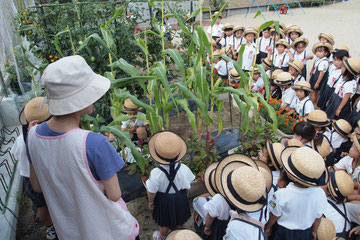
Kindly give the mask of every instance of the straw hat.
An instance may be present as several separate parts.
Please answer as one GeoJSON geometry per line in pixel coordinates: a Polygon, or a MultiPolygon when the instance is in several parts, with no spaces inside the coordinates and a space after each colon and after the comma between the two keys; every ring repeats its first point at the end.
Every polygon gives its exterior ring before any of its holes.
{"type": "Polygon", "coordinates": [[[233,29],[233,33],[237,32],[235,31],[241,30],[243,33],[245,29],[245,27],[241,26],[235,26],[233,29]]]}
{"type": "MultiPolygon", "coordinates": [[[[281,29],[279,29],[280,37],[280,39],[284,39],[285,37],[285,32],[281,29]]],[[[275,29],[271,29],[270,32],[270,34],[273,34],[275,31],[275,29]]]]}
{"type": "Polygon", "coordinates": [[[285,148],[290,147],[296,146],[297,147],[301,147],[305,145],[299,140],[295,138],[290,139],[285,137],[281,139],[280,140],[280,141],[283,145],[285,148]]]}
{"type": "Polygon", "coordinates": [[[324,136],[321,144],[316,146],[314,140],[311,141],[311,143],[312,149],[313,149],[319,153],[324,159],[330,154],[331,148],[329,140],[324,136]]]}
{"type": "Polygon", "coordinates": [[[289,147],[285,148],[281,154],[281,160],[284,168],[288,176],[293,180],[305,186],[312,187],[322,186],[327,184],[328,180],[328,172],[324,161],[322,157],[319,153],[312,149],[308,147],[289,147]]]}
{"type": "Polygon", "coordinates": [[[222,56],[220,55],[222,54],[220,50],[217,50],[213,52],[213,56],[216,57],[222,56]]]}
{"type": "MultiPolygon", "coordinates": [[[[212,16],[213,19],[219,12],[217,11],[215,12],[214,13],[212,16]]],[[[222,16],[222,12],[219,16],[220,18],[224,18],[222,16]]]]}
{"type": "Polygon", "coordinates": [[[242,167],[232,166],[235,164],[229,164],[222,170],[221,175],[221,182],[225,195],[229,202],[237,208],[246,212],[254,212],[259,210],[264,207],[267,203],[267,199],[266,184],[265,180],[262,174],[259,169],[251,166],[240,166],[242,167]]]}
{"type": "Polygon", "coordinates": [[[272,61],[268,58],[264,58],[261,60],[264,65],[270,68],[272,68],[272,61]]]}
{"type": "Polygon", "coordinates": [[[280,157],[282,150],[283,152],[284,146],[280,143],[273,143],[269,140],[267,141],[266,142],[266,147],[269,154],[270,159],[274,167],[278,170],[280,170],[282,167],[282,163],[280,157]]]}
{"type": "Polygon", "coordinates": [[[141,108],[133,103],[130,98],[127,98],[124,102],[122,106],[123,110],[123,112],[138,112],[141,108]]]}
{"type": "Polygon", "coordinates": [[[292,28],[297,27],[297,25],[289,24],[290,25],[286,26],[284,30],[287,35],[288,33],[288,31],[292,28]]]}
{"type": "Polygon", "coordinates": [[[345,45],[338,45],[330,52],[335,52],[340,50],[344,50],[348,52],[349,54],[349,48],[345,45]]]}
{"type": "Polygon", "coordinates": [[[333,124],[332,125],[335,131],[341,135],[346,138],[349,137],[350,134],[352,130],[352,127],[349,122],[343,119],[338,119],[340,120],[333,120],[333,124]]]}
{"type": "Polygon", "coordinates": [[[215,162],[211,164],[210,164],[205,171],[204,176],[204,181],[206,189],[207,189],[211,196],[214,196],[218,191],[215,185],[215,171],[219,163],[220,162],[215,162]]]}
{"type": "Polygon", "coordinates": [[[220,51],[221,54],[225,54],[226,55],[230,53],[231,52],[231,48],[227,47],[223,47],[220,51]]]}
{"type": "Polygon", "coordinates": [[[334,36],[332,34],[328,33],[320,33],[318,36],[318,38],[319,42],[321,38],[325,38],[333,47],[334,43],[334,36]]]}
{"type": "Polygon", "coordinates": [[[191,230],[186,229],[182,229],[180,230],[175,230],[169,233],[165,239],[168,240],[185,240],[183,239],[192,240],[202,240],[202,238],[194,232],[191,230]]]}
{"type": "Polygon", "coordinates": [[[21,112],[19,116],[20,124],[25,125],[29,123],[34,120],[38,120],[39,122],[40,123],[48,119],[51,115],[48,110],[48,106],[46,103],[42,108],[42,104],[44,100],[44,97],[35,97],[29,101],[21,112]]]}
{"type": "Polygon", "coordinates": [[[320,240],[328,240],[332,239],[336,237],[336,231],[334,223],[329,219],[327,218],[322,217],[316,233],[317,235],[317,239],[320,240]]]}
{"type": "Polygon", "coordinates": [[[331,124],[331,120],[328,119],[326,112],[325,112],[321,110],[315,110],[311,112],[304,118],[304,122],[305,121],[311,124],[315,127],[325,127],[331,124]]]}
{"type": "Polygon", "coordinates": [[[234,27],[235,26],[229,23],[225,23],[223,29],[222,27],[223,32],[225,29],[229,29],[233,30],[234,27]]]}
{"type": "MultiPolygon", "coordinates": [[[[309,82],[305,81],[302,81],[298,82],[294,87],[293,85],[292,89],[297,90],[305,90],[303,91],[313,92],[313,89],[312,91],[311,86],[309,82]]],[[[290,63],[289,64],[290,66],[290,63]]]]}
{"type": "Polygon", "coordinates": [[[287,33],[285,34],[292,34],[290,33],[295,32],[299,34],[299,36],[300,38],[303,34],[303,32],[299,26],[292,26],[294,27],[287,28],[285,32],[287,33]]]}
{"type": "Polygon", "coordinates": [[[309,43],[308,39],[304,38],[298,38],[294,40],[291,45],[292,48],[295,49],[295,45],[298,43],[303,42],[305,44],[305,48],[307,47],[309,43]]]}
{"type": "Polygon", "coordinates": [[[299,61],[292,61],[294,62],[289,62],[288,65],[294,68],[295,68],[296,71],[300,73],[302,73],[302,72],[304,65],[299,61]]]}
{"type": "Polygon", "coordinates": [[[334,171],[329,173],[329,182],[327,185],[329,191],[332,198],[338,203],[342,203],[346,201],[346,197],[353,193],[354,187],[354,183],[351,177],[347,172],[343,171],[334,171]]]}
{"type": "Polygon", "coordinates": [[[343,59],[343,63],[346,68],[352,75],[357,76],[360,72],[360,59],[351,57],[353,58],[345,58],[343,59]]]}
{"type": "Polygon", "coordinates": [[[354,142],[355,146],[360,153],[360,134],[356,133],[358,134],[354,134],[352,138],[353,140],[353,144],[354,142]]]}
{"type": "Polygon", "coordinates": [[[325,47],[329,49],[330,52],[333,48],[332,45],[328,44],[330,43],[319,42],[317,43],[313,46],[312,51],[315,55],[316,51],[316,49],[320,47],[325,47]]]}
{"type": "Polygon", "coordinates": [[[277,45],[282,45],[286,47],[284,48],[290,49],[290,45],[289,44],[286,40],[282,39],[280,39],[275,43],[275,47],[279,46],[277,45]]]}
{"type": "Polygon", "coordinates": [[[249,70],[250,72],[254,71],[254,73],[259,73],[259,69],[257,67],[251,66],[250,65],[249,70]]]}
{"type": "Polygon", "coordinates": [[[181,160],[185,155],[187,151],[187,147],[185,141],[181,137],[174,133],[169,131],[161,131],[156,133],[150,138],[148,146],[149,148],[149,152],[152,158],[156,161],[161,164],[168,165],[172,162],[177,162],[181,160]]]}
{"type": "MultiPolygon", "coordinates": [[[[286,29],[286,28],[285,24],[284,24],[280,22],[279,23],[279,29],[283,30],[286,29]]],[[[275,28],[275,24],[270,25],[270,28],[274,29],[275,28]]]]}
{"type": "Polygon", "coordinates": [[[244,34],[243,32],[244,37],[248,34],[252,33],[252,35],[253,33],[256,37],[258,33],[258,31],[253,28],[247,28],[244,32],[244,34]]]}
{"type": "Polygon", "coordinates": [[[283,72],[283,70],[281,69],[277,69],[273,71],[272,74],[272,78],[273,80],[276,79],[277,75],[283,72]]]}
{"type": "Polygon", "coordinates": [[[233,69],[230,69],[229,73],[230,77],[236,79],[240,79],[239,73],[237,72],[235,68],[231,68],[233,69]]]}
{"type": "Polygon", "coordinates": [[[215,40],[213,39],[211,39],[211,45],[213,46],[217,46],[217,44],[215,40]]]}
{"type": "Polygon", "coordinates": [[[215,185],[218,191],[224,196],[224,191],[221,184],[221,175],[223,168],[231,163],[235,163],[241,166],[245,164],[255,168],[258,169],[258,167],[254,160],[247,156],[243,154],[233,154],[226,157],[220,162],[215,171],[215,185]]]}
{"type": "Polygon", "coordinates": [[[45,86],[46,98],[48,105],[49,111],[53,116],[70,114],[85,109],[102,97],[107,92],[110,87],[110,80],[100,75],[95,73],[81,56],[76,55],[72,56],[64,57],[55,62],[48,65],[45,69],[40,80],[45,86]]]}
{"type": "Polygon", "coordinates": [[[267,164],[260,160],[257,160],[255,161],[258,166],[258,167],[264,178],[266,185],[267,193],[269,193],[272,187],[273,179],[272,171],[271,170],[267,164]]]}
{"type": "Polygon", "coordinates": [[[276,79],[274,81],[275,84],[280,85],[288,85],[293,83],[294,82],[294,78],[293,77],[290,73],[286,72],[280,72],[282,73],[276,74],[276,79]]]}

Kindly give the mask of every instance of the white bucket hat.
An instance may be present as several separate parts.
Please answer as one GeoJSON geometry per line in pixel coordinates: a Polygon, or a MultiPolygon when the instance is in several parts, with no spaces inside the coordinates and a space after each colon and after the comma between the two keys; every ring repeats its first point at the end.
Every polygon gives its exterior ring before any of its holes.
{"type": "Polygon", "coordinates": [[[73,113],[84,109],[92,104],[102,97],[107,92],[110,87],[110,80],[100,75],[95,73],[81,56],[76,55],[62,58],[59,60],[47,66],[41,78],[41,82],[45,85],[46,95],[46,102],[48,103],[49,111],[52,115],[64,115],[73,113]]]}

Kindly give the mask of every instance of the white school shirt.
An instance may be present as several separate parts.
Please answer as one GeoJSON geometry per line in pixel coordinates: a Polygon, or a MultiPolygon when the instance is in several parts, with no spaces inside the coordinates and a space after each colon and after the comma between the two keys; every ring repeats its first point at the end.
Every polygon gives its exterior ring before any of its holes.
{"type": "Polygon", "coordinates": [[[293,40],[289,37],[285,37],[286,42],[287,41],[290,46],[292,45],[293,40]]]}
{"type": "MultiPolygon", "coordinates": [[[[164,172],[162,172],[159,168],[155,168],[151,171],[149,179],[146,181],[146,185],[147,189],[150,193],[155,193],[160,192],[165,193],[167,188],[168,188],[169,182],[168,178],[167,177],[164,172]]],[[[186,189],[190,189],[190,184],[195,178],[194,174],[191,171],[186,165],[180,163],[176,163],[175,168],[176,168],[178,164],[182,164],[181,165],[176,174],[174,179],[174,183],[176,186],[178,190],[186,189]]],[[[169,172],[170,165],[161,165],[163,164],[159,165],[162,167],[168,172],[169,172]]],[[[169,191],[169,193],[175,193],[175,191],[172,186],[169,191]]]]}
{"type": "Polygon", "coordinates": [[[296,50],[292,49],[291,48],[291,53],[292,53],[294,57],[294,61],[298,61],[302,63],[305,67],[307,63],[306,57],[310,56],[314,56],[313,55],[310,51],[306,50],[305,50],[301,53],[299,54],[296,50]]]}
{"type": "Polygon", "coordinates": [[[279,217],[278,224],[290,230],[304,230],[310,228],[314,222],[316,218],[320,218],[322,214],[327,203],[327,199],[325,194],[323,190],[319,187],[299,188],[295,186],[293,182],[290,182],[286,188],[282,188],[276,191],[270,199],[269,203],[270,209],[274,216],[279,217]]]}
{"type": "Polygon", "coordinates": [[[288,67],[289,58],[289,54],[288,54],[285,52],[284,52],[281,54],[276,53],[274,56],[274,62],[273,60],[274,67],[282,68],[283,67],[288,67]]]}
{"type": "Polygon", "coordinates": [[[294,97],[294,98],[290,106],[290,108],[295,109],[296,113],[300,115],[298,116],[305,116],[311,112],[315,110],[314,106],[312,102],[309,97],[309,96],[305,97],[301,102],[300,99],[298,97],[294,97]]]}
{"type": "Polygon", "coordinates": [[[343,143],[347,141],[349,139],[345,137],[344,137],[334,130],[333,131],[329,133],[331,134],[329,136],[325,134],[328,132],[325,132],[324,135],[326,135],[331,142],[331,147],[332,145],[333,149],[335,149],[339,148],[342,144],[343,143]]]}
{"type": "Polygon", "coordinates": [[[325,57],[324,57],[320,59],[318,58],[317,57],[314,63],[313,75],[314,73],[315,75],[316,70],[325,72],[328,71],[329,67],[329,63],[327,58],[325,57]]]}
{"type": "MultiPolygon", "coordinates": [[[[277,186],[278,179],[280,175],[280,170],[274,170],[276,171],[272,171],[273,179],[273,186],[277,186]]],[[[270,194],[269,197],[271,196],[270,194]]]]}
{"type": "Polygon", "coordinates": [[[291,105],[291,104],[293,100],[296,96],[296,92],[290,87],[286,89],[282,88],[282,97],[281,99],[283,103],[282,106],[285,103],[289,104],[287,105],[291,105]]]}
{"type": "Polygon", "coordinates": [[[273,44],[273,40],[272,37],[267,38],[267,39],[263,37],[260,37],[259,40],[259,44],[258,53],[259,51],[262,52],[267,52],[268,49],[271,48],[272,44],[273,44]]]}
{"type": "Polygon", "coordinates": [[[355,109],[356,109],[357,112],[360,112],[360,101],[358,101],[358,102],[355,109]]]}
{"type": "Polygon", "coordinates": [[[295,80],[294,83],[294,85],[298,85],[296,84],[299,83],[301,81],[305,81],[305,79],[300,73],[295,80]]]}
{"type": "MultiPolygon", "coordinates": [[[[136,118],[135,121],[133,121],[130,119],[126,121],[122,122],[121,128],[127,128],[128,126],[131,127],[142,127],[147,125],[149,124],[145,121],[139,120],[141,119],[136,118]]],[[[144,113],[139,112],[138,115],[140,115],[147,116],[144,113]]],[[[134,117],[136,117],[135,115],[134,117]]]]}
{"type": "Polygon", "coordinates": [[[217,63],[215,63],[215,69],[217,69],[219,75],[225,76],[228,75],[227,66],[226,61],[222,59],[217,63]]]}
{"type": "Polygon", "coordinates": [[[227,66],[228,72],[233,68],[234,68],[234,65],[232,61],[228,61],[230,62],[227,62],[227,66]]]}
{"type": "MultiPolygon", "coordinates": [[[[258,228],[247,223],[236,220],[231,220],[228,224],[226,231],[226,233],[223,239],[224,240],[246,240],[244,239],[253,240],[258,239],[259,233],[259,228],[258,228]]],[[[260,240],[264,240],[263,236],[262,234],[260,240]]],[[[244,214],[248,215],[248,212],[244,214]]]]}
{"type": "Polygon", "coordinates": [[[233,40],[234,48],[236,52],[238,52],[241,46],[241,45],[246,43],[246,39],[242,37],[238,38],[234,37],[233,40]]]}
{"type": "Polygon", "coordinates": [[[338,82],[342,82],[341,81],[342,76],[341,69],[335,69],[330,72],[329,70],[329,75],[328,79],[327,84],[329,87],[334,88],[338,82]]]}
{"type": "Polygon", "coordinates": [[[20,169],[20,174],[21,176],[29,178],[30,176],[30,166],[26,151],[26,146],[23,135],[22,134],[18,136],[11,149],[11,154],[13,154],[16,160],[17,159],[19,161],[20,169]]]}
{"type": "MultiPolygon", "coordinates": [[[[336,233],[340,233],[343,231],[345,224],[345,218],[328,202],[324,210],[324,216],[329,219],[334,223],[336,231],[336,233]]],[[[345,203],[346,215],[350,222],[355,223],[359,225],[360,223],[357,217],[357,214],[360,210],[360,206],[359,204],[349,203],[345,203]]],[[[344,209],[343,204],[339,204],[329,196],[328,200],[332,202],[344,213],[345,213],[344,209]]],[[[345,231],[349,231],[351,228],[351,224],[348,222],[346,222],[346,226],[345,231]]]]}
{"type": "MultiPolygon", "coordinates": [[[[212,36],[219,37],[223,34],[223,29],[222,31],[223,25],[221,22],[219,25],[214,24],[212,27],[212,36]]],[[[210,35],[211,33],[211,26],[210,26],[207,31],[210,35]]]]}
{"type": "Polygon", "coordinates": [[[357,84],[357,89],[356,94],[360,94],[360,87],[359,80],[360,82],[360,77],[357,77],[355,80],[357,84]]]}
{"type": "Polygon", "coordinates": [[[253,64],[253,61],[256,54],[255,49],[255,44],[253,43],[249,44],[251,45],[246,44],[245,47],[243,54],[243,58],[242,67],[243,70],[249,70],[251,65],[253,64]]]}
{"type": "Polygon", "coordinates": [[[223,37],[220,41],[220,43],[222,47],[226,47],[230,48],[233,44],[233,35],[229,36],[224,37],[226,38],[223,37]]]}
{"type": "Polygon", "coordinates": [[[335,94],[336,94],[342,98],[344,98],[346,93],[347,94],[350,93],[350,98],[352,98],[356,92],[357,88],[356,81],[354,80],[346,81],[342,78],[341,78],[336,85],[335,92],[334,90],[335,94]]]}
{"type": "Polygon", "coordinates": [[[345,170],[352,178],[354,182],[357,182],[358,176],[360,172],[360,166],[359,166],[353,170],[352,167],[352,163],[354,159],[348,156],[344,156],[338,163],[337,162],[334,166],[339,169],[345,170]]]}
{"type": "Polygon", "coordinates": [[[262,87],[264,84],[264,82],[262,78],[260,77],[256,80],[258,81],[255,81],[253,80],[251,88],[252,92],[259,92],[260,89],[262,89],[262,87]]]}
{"type": "Polygon", "coordinates": [[[211,217],[216,218],[220,220],[228,220],[230,216],[230,213],[229,213],[231,209],[225,198],[220,194],[215,194],[210,201],[208,201],[204,204],[204,208],[208,213],[211,217]]]}

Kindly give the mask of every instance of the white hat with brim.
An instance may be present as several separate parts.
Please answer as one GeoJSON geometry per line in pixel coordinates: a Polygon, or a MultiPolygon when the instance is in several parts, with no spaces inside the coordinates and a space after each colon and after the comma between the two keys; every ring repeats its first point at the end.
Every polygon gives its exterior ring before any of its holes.
{"type": "Polygon", "coordinates": [[[221,172],[221,184],[223,188],[224,193],[229,202],[238,209],[247,212],[253,212],[258,211],[264,207],[267,203],[267,194],[266,183],[264,177],[258,168],[246,165],[239,166],[237,163],[230,163],[224,167],[221,172]]]}
{"type": "Polygon", "coordinates": [[[280,170],[282,167],[282,163],[280,159],[280,157],[281,153],[284,148],[283,144],[279,143],[274,143],[270,140],[267,140],[266,143],[267,150],[269,154],[270,159],[275,169],[280,170]]]}
{"type": "Polygon", "coordinates": [[[90,106],[98,100],[107,92],[110,87],[110,80],[98,74],[94,73],[90,67],[81,56],[76,55],[74,56],[64,57],[55,62],[48,65],[45,69],[41,78],[41,82],[45,84],[46,97],[46,101],[48,104],[50,113],[55,116],[65,115],[80,111],[90,106]]]}
{"type": "Polygon", "coordinates": [[[202,240],[202,238],[194,232],[192,230],[186,229],[181,229],[179,230],[175,230],[169,233],[165,239],[168,240],[185,240],[183,239],[192,240],[202,240]]]}
{"type": "Polygon", "coordinates": [[[215,174],[215,184],[218,191],[224,196],[224,192],[222,187],[221,184],[221,176],[222,168],[223,168],[227,165],[232,162],[235,162],[252,166],[253,167],[257,168],[257,166],[254,160],[247,156],[243,154],[232,154],[226,157],[222,160],[220,162],[216,169],[215,174]]]}
{"type": "Polygon", "coordinates": [[[312,149],[308,147],[286,147],[281,154],[281,160],[284,168],[289,178],[305,186],[310,187],[315,187],[322,186],[327,184],[329,179],[328,172],[324,161],[322,157],[319,153],[312,149]]]}
{"type": "Polygon", "coordinates": [[[316,49],[320,47],[324,47],[329,49],[329,53],[333,48],[332,45],[328,43],[320,42],[319,42],[315,44],[312,49],[313,54],[316,54],[316,49]]]}
{"type": "Polygon", "coordinates": [[[174,133],[170,131],[161,131],[154,134],[150,139],[148,144],[149,152],[151,156],[154,160],[160,164],[169,165],[173,162],[177,162],[181,161],[186,154],[187,150],[187,146],[185,142],[181,137],[174,133]]]}
{"type": "Polygon", "coordinates": [[[215,173],[216,169],[219,164],[219,162],[215,162],[211,164],[206,168],[204,175],[204,180],[205,186],[207,190],[211,196],[214,196],[218,191],[215,184],[215,173]]]}

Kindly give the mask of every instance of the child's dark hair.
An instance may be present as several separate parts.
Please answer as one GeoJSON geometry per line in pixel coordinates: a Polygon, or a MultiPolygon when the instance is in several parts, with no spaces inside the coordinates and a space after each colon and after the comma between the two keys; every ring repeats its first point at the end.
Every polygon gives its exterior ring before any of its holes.
{"type": "Polygon", "coordinates": [[[311,141],[315,136],[316,132],[314,126],[309,123],[303,121],[298,123],[297,123],[294,128],[294,133],[300,136],[308,141],[311,141]]]}
{"type": "Polygon", "coordinates": [[[329,48],[322,46],[315,49],[317,50],[315,52],[320,50],[321,51],[325,51],[327,53],[326,57],[330,57],[331,53],[329,48]]]}
{"type": "Polygon", "coordinates": [[[262,30],[264,31],[261,32],[266,31],[268,30],[269,31],[272,29],[269,27],[266,28],[262,30]]]}
{"type": "Polygon", "coordinates": [[[278,182],[280,181],[284,184],[280,184],[283,186],[279,186],[279,187],[283,188],[287,186],[290,182],[293,182],[288,176],[285,170],[283,169],[282,169],[279,176],[278,181],[278,182]]]}
{"type": "Polygon", "coordinates": [[[305,48],[305,44],[306,45],[304,41],[300,41],[302,42],[298,42],[295,44],[295,48],[297,48],[300,44],[304,46],[305,48]]]}
{"type": "Polygon", "coordinates": [[[354,79],[356,77],[347,69],[345,69],[345,72],[343,74],[343,80],[346,81],[350,81],[354,79]]]}
{"type": "Polygon", "coordinates": [[[344,50],[338,50],[334,52],[333,51],[333,56],[334,60],[335,58],[342,61],[344,58],[345,57],[349,57],[349,55],[348,51],[344,50]]]}

